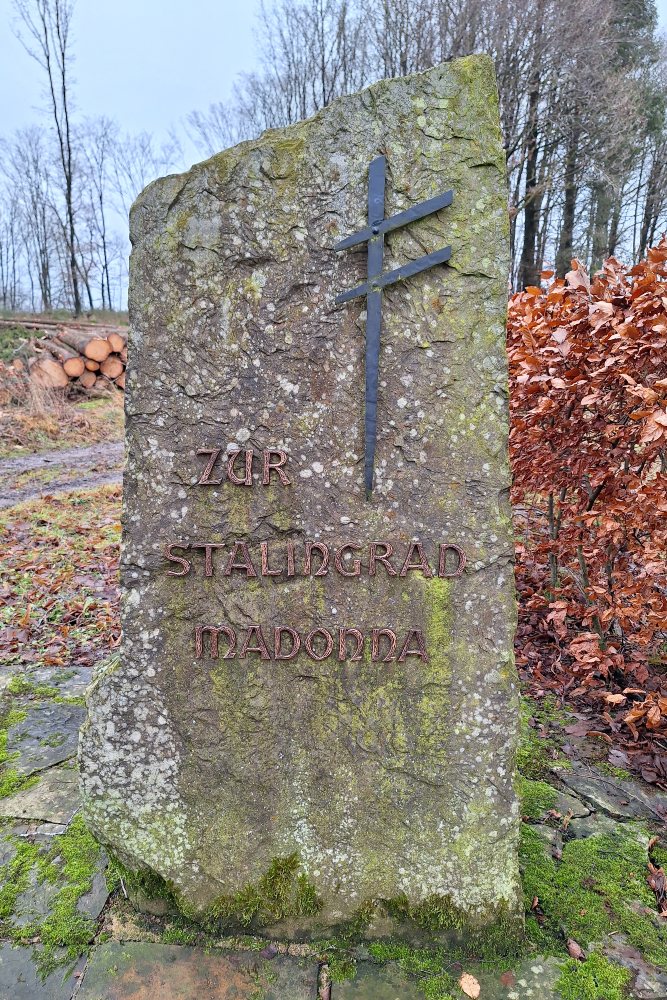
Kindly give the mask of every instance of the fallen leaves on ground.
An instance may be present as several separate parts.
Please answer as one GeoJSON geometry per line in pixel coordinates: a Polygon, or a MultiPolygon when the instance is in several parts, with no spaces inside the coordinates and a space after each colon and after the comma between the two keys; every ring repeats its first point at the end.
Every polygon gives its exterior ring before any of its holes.
{"type": "Polygon", "coordinates": [[[7,664],[59,667],[90,664],[118,644],[120,633],[118,579],[121,492],[119,487],[104,487],[99,489],[43,498],[3,511],[0,518],[0,660],[7,664]]]}

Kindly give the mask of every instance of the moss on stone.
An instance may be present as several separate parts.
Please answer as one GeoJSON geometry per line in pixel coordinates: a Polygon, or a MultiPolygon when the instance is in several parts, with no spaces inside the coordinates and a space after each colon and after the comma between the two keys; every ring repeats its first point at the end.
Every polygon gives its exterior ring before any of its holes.
{"type": "Polygon", "coordinates": [[[565,1000],[626,1000],[632,976],[628,970],[611,961],[598,952],[592,952],[584,963],[570,958],[564,965],[561,974],[555,985],[556,989],[565,1000]]]}
{"type": "Polygon", "coordinates": [[[537,780],[547,778],[553,766],[568,767],[570,761],[562,754],[562,741],[549,731],[553,724],[562,727],[567,721],[567,715],[556,707],[552,700],[546,698],[538,704],[527,698],[523,698],[521,706],[520,727],[520,741],[517,753],[517,766],[519,771],[525,778],[537,780]],[[547,735],[541,737],[530,723],[534,719],[547,735]]]}
{"type": "Polygon", "coordinates": [[[89,916],[79,910],[77,904],[81,897],[92,889],[93,879],[100,866],[100,847],[87,829],[80,816],[76,816],[64,834],[54,837],[52,846],[45,852],[37,845],[17,837],[10,838],[15,849],[12,859],[0,868],[0,927],[3,934],[19,944],[39,939],[41,947],[36,956],[36,965],[44,977],[59,966],[70,964],[85,952],[95,933],[96,924],[89,916]],[[38,885],[48,883],[60,887],[46,916],[18,926],[13,919],[19,899],[34,879],[38,885]]]}
{"type": "Polygon", "coordinates": [[[20,755],[18,751],[11,753],[8,750],[9,729],[21,722],[28,716],[24,710],[8,707],[6,704],[0,715],[0,798],[4,798],[19,791],[38,783],[38,776],[26,776],[10,766],[20,755]]]}
{"type": "Polygon", "coordinates": [[[312,882],[300,871],[299,855],[295,852],[284,858],[275,858],[267,871],[258,881],[248,884],[234,894],[220,897],[209,907],[205,919],[208,926],[224,926],[238,924],[243,927],[248,927],[255,922],[262,924],[270,924],[289,918],[315,915],[322,907],[312,882]]]}
{"type": "Polygon", "coordinates": [[[517,783],[517,789],[521,802],[522,816],[528,819],[538,820],[549,810],[555,807],[557,796],[556,790],[546,782],[533,780],[519,776],[517,783]]]}
{"type": "Polygon", "coordinates": [[[30,874],[36,864],[40,849],[35,845],[27,841],[12,837],[5,837],[5,841],[11,842],[15,850],[14,856],[7,862],[0,867],[0,930],[4,936],[11,936],[13,930],[11,919],[15,911],[17,899],[28,887],[30,879],[30,874]]]}
{"type": "Polygon", "coordinates": [[[562,954],[564,933],[585,947],[609,934],[621,932],[652,963],[667,970],[667,928],[654,919],[655,899],[646,882],[647,866],[646,847],[638,840],[643,831],[631,824],[619,826],[613,835],[596,836],[566,842],[559,864],[546,853],[544,842],[537,831],[527,825],[523,827],[521,854],[527,915],[526,926],[528,937],[543,954],[562,954]],[[532,901],[536,896],[545,915],[541,925],[531,911],[532,901]]]}
{"type": "Polygon", "coordinates": [[[10,681],[5,690],[12,695],[28,695],[35,698],[55,698],[58,694],[58,688],[47,685],[39,685],[29,680],[23,675],[17,673],[10,681]]]}

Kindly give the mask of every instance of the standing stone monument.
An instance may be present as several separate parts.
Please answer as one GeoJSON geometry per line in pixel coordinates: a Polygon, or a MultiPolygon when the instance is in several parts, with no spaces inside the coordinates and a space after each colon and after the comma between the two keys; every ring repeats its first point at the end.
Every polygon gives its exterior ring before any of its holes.
{"type": "Polygon", "coordinates": [[[132,209],[131,326],[122,568],[123,642],[120,658],[103,672],[92,691],[80,754],[86,818],[95,834],[132,869],[153,871],[166,880],[185,912],[291,935],[320,934],[351,920],[372,935],[406,926],[483,928],[500,920],[521,924],[517,844],[519,815],[513,784],[518,698],[512,652],[515,616],[507,445],[507,380],[504,338],[508,269],[506,177],[491,59],[472,56],[407,78],[379,82],[294,126],[272,131],[147,187],[132,209]]]}

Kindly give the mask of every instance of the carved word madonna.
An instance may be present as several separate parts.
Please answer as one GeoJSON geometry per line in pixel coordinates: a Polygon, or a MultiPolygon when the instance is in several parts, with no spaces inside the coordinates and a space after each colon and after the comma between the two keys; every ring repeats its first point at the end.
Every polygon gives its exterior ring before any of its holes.
{"type": "MultiPolygon", "coordinates": [[[[197,659],[204,655],[204,637],[208,637],[210,659],[218,659],[222,640],[228,645],[222,659],[244,659],[253,654],[264,660],[288,661],[294,659],[301,650],[313,661],[324,661],[334,654],[338,660],[354,662],[362,660],[367,649],[368,636],[356,628],[340,627],[336,629],[317,627],[306,633],[285,625],[263,630],[260,625],[252,624],[238,631],[227,625],[199,625],[195,627],[195,647],[197,659]]],[[[408,629],[401,638],[391,628],[373,628],[370,632],[370,659],[374,662],[404,662],[411,656],[426,661],[428,657],[424,633],[419,629],[408,629]]]]}

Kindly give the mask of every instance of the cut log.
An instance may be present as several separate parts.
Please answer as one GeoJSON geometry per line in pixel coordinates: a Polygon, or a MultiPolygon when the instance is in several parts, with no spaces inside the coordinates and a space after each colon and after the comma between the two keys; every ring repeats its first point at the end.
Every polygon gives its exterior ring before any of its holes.
{"type": "Polygon", "coordinates": [[[30,370],[30,377],[33,382],[38,385],[45,388],[63,388],[69,384],[69,378],[60,362],[48,357],[41,357],[36,359],[30,370]]]}
{"type": "Polygon", "coordinates": [[[115,381],[116,386],[123,390],[124,390],[125,386],[126,376],[124,371],[115,381]]]}
{"type": "Polygon", "coordinates": [[[124,348],[123,350],[119,352],[121,359],[125,362],[127,362],[128,355],[127,348],[124,348]]]}
{"type": "Polygon", "coordinates": [[[100,368],[101,373],[111,379],[115,379],[123,373],[124,365],[120,358],[113,356],[111,356],[101,363],[100,368]]]}
{"type": "Polygon", "coordinates": [[[70,328],[65,328],[58,331],[58,339],[74,349],[87,358],[100,362],[104,361],[113,350],[108,340],[93,336],[87,332],[70,328]]]}
{"type": "Polygon", "coordinates": [[[85,367],[87,371],[93,372],[97,372],[100,367],[100,363],[86,358],[85,363],[85,367]]]}
{"type": "Polygon", "coordinates": [[[127,337],[117,332],[112,332],[107,337],[107,339],[111,345],[114,352],[120,353],[125,348],[127,340],[127,337]]]}
{"type": "Polygon", "coordinates": [[[85,370],[85,364],[84,359],[79,356],[75,356],[63,360],[63,369],[70,378],[75,378],[81,375],[85,370]]]}
{"type": "Polygon", "coordinates": [[[49,337],[46,339],[39,341],[39,345],[44,347],[57,358],[63,362],[69,359],[82,357],[78,352],[63,344],[55,338],[49,337]]]}
{"type": "Polygon", "coordinates": [[[88,390],[92,388],[95,384],[97,380],[97,377],[95,373],[90,371],[84,371],[82,375],[79,377],[78,382],[82,387],[88,390]]]}

